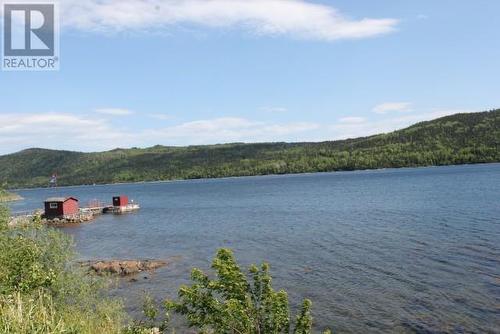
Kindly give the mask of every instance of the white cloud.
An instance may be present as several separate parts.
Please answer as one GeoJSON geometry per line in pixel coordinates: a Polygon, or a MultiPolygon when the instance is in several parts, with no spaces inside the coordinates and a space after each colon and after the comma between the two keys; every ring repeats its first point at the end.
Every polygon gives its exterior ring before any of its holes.
{"type": "Polygon", "coordinates": [[[474,112],[471,110],[466,110],[453,109],[449,110],[434,110],[417,114],[406,115],[402,116],[386,118],[381,120],[365,120],[361,122],[351,123],[340,122],[330,127],[333,132],[336,139],[344,139],[361,137],[390,132],[404,128],[419,122],[431,120],[442,117],[458,113],[463,113],[474,112]]]}
{"type": "Polygon", "coordinates": [[[411,103],[407,102],[385,102],[374,107],[372,111],[379,114],[384,114],[390,112],[407,112],[411,111],[410,106],[411,108],[411,103]]]}
{"type": "Polygon", "coordinates": [[[172,143],[177,145],[194,144],[208,144],[234,142],[251,142],[278,141],[289,140],[298,134],[302,134],[319,128],[319,124],[302,122],[277,124],[259,121],[254,121],[243,118],[231,117],[202,120],[183,123],[178,125],[161,129],[147,131],[147,138],[172,143]]]}
{"type": "Polygon", "coordinates": [[[5,154],[27,148],[37,147],[85,151],[97,151],[113,149],[117,147],[150,146],[157,144],[176,145],[211,144],[233,142],[253,142],[298,140],[312,131],[319,128],[318,124],[301,122],[291,123],[275,123],[249,120],[244,118],[230,117],[187,122],[172,126],[161,128],[152,127],[141,130],[118,127],[105,119],[96,119],[93,115],[79,116],[67,113],[39,113],[37,114],[0,114],[0,154],[5,154]]]}
{"type": "Polygon", "coordinates": [[[41,147],[65,149],[69,150],[82,149],[90,151],[108,149],[110,142],[117,141],[127,135],[109,126],[104,119],[97,119],[94,117],[88,117],[78,116],[67,113],[38,113],[36,114],[0,114],[0,153],[4,153],[11,152],[26,148],[35,147],[41,147]]]}
{"type": "Polygon", "coordinates": [[[98,113],[107,115],[120,116],[126,116],[134,114],[134,112],[130,110],[126,109],[118,108],[99,108],[101,109],[96,109],[95,112],[98,113]]]}
{"type": "Polygon", "coordinates": [[[333,7],[304,0],[61,0],[61,17],[63,21],[63,27],[70,27],[82,30],[113,32],[129,30],[148,30],[168,27],[174,25],[196,26],[214,28],[238,28],[260,35],[288,36],[295,38],[330,41],[342,39],[365,38],[393,32],[399,21],[391,18],[378,19],[372,18],[351,19],[333,7]]]}
{"type": "Polygon", "coordinates": [[[469,110],[433,110],[428,112],[390,117],[380,120],[371,120],[361,117],[346,117],[339,120],[336,124],[303,122],[285,122],[279,123],[253,120],[237,117],[228,117],[186,122],[166,127],[152,127],[140,129],[118,127],[109,120],[96,118],[95,115],[79,116],[67,113],[7,114],[0,114],[0,155],[27,148],[36,147],[84,151],[101,151],[121,147],[146,147],[158,144],[167,145],[196,145],[235,142],[268,142],[285,141],[289,142],[333,140],[365,136],[393,131],[423,121],[461,112],[473,112],[469,110]]]}

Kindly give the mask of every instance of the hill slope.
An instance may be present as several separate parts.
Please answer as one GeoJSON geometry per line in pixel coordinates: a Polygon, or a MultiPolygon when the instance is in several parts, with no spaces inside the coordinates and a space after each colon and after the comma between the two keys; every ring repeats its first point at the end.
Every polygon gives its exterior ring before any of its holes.
{"type": "Polygon", "coordinates": [[[56,171],[59,176],[59,185],[67,185],[160,180],[291,173],[420,166],[494,162],[500,162],[500,109],[489,112],[458,114],[416,124],[408,128],[390,133],[361,138],[319,143],[282,143],[232,144],[205,146],[175,147],[157,146],[145,149],[120,149],[99,153],[85,153],[39,149],[31,149],[0,157],[0,183],[10,188],[46,186],[50,175],[56,171]]]}

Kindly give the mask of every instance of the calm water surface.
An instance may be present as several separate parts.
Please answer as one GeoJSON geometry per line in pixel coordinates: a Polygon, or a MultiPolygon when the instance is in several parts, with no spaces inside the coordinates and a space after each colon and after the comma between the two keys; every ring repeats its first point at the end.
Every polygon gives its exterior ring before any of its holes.
{"type": "Polygon", "coordinates": [[[158,296],[174,296],[179,285],[188,282],[190,268],[196,266],[205,269],[219,247],[231,247],[242,265],[265,261],[271,262],[275,287],[288,289],[293,304],[306,297],[313,300],[316,329],[330,327],[337,333],[442,333],[500,333],[500,164],[485,165],[260,177],[139,184],[76,187],[19,191],[25,200],[12,205],[14,211],[41,207],[41,201],[48,196],[76,195],[83,204],[95,198],[108,202],[114,194],[127,194],[141,204],[143,210],[134,214],[119,216],[103,216],[92,223],[63,230],[74,236],[81,259],[124,258],[172,258],[173,262],[146,280],[141,277],[134,283],[127,282],[115,292],[129,300],[132,311],[141,304],[140,297],[144,289],[158,296]]]}

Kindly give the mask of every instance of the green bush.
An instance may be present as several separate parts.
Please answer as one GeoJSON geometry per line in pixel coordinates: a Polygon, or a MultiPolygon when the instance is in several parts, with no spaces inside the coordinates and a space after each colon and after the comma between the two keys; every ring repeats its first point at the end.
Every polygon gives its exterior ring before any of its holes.
{"type": "MultiPolygon", "coordinates": [[[[216,279],[211,279],[199,269],[193,269],[191,277],[194,284],[190,286],[184,286],[180,288],[178,301],[165,301],[166,310],[171,310],[184,316],[190,327],[194,327],[201,333],[224,333],[266,334],[291,333],[290,313],[287,293],[283,290],[275,291],[271,284],[272,279],[269,273],[269,265],[264,263],[260,268],[254,265],[250,267],[249,273],[251,284],[239,267],[232,252],[227,249],[220,249],[212,263],[212,267],[216,273],[216,279]]],[[[300,313],[296,318],[293,334],[308,334],[312,332],[311,301],[305,300],[300,313]]]]}
{"type": "Polygon", "coordinates": [[[18,227],[7,228],[8,210],[0,206],[0,333],[30,334],[35,333],[120,333],[126,318],[120,302],[102,297],[103,280],[86,274],[74,261],[73,241],[66,235],[57,230],[43,226],[35,219],[32,223],[18,227]]]}

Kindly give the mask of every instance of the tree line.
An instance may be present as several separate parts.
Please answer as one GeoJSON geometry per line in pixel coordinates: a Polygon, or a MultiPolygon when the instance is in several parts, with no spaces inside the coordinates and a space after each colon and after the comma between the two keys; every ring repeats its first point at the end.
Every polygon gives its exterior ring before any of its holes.
{"type": "Polygon", "coordinates": [[[50,175],[57,172],[59,185],[99,184],[104,183],[207,178],[315,172],[345,171],[365,169],[411,167],[500,162],[500,109],[486,112],[458,114],[416,124],[408,128],[390,133],[361,138],[315,143],[272,143],[244,144],[238,143],[218,145],[179,147],[156,146],[144,149],[119,149],[97,153],[85,153],[37,149],[32,149],[0,157],[0,183],[10,188],[47,186],[50,175]]]}

